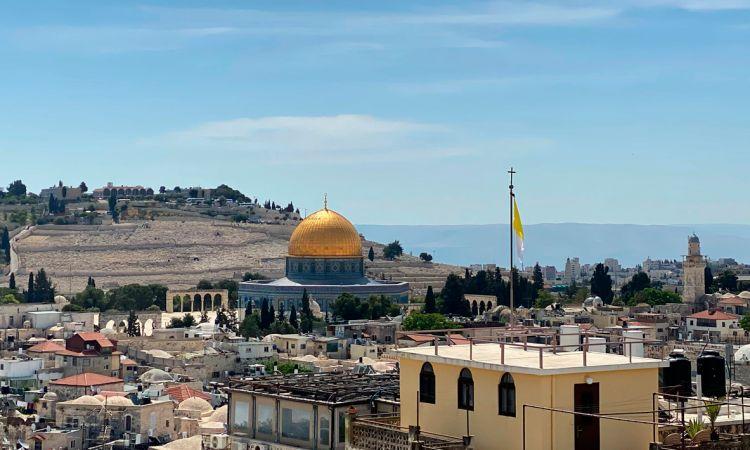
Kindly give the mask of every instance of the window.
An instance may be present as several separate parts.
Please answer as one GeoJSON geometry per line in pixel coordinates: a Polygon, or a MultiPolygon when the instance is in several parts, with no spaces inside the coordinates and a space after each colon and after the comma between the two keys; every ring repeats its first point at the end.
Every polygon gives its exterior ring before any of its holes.
{"type": "Polygon", "coordinates": [[[474,407],[474,385],[471,373],[468,369],[465,368],[461,370],[458,380],[458,408],[473,411],[474,407]]]}
{"type": "Polygon", "coordinates": [[[243,432],[247,432],[249,428],[249,402],[236,400],[234,403],[234,411],[232,415],[233,426],[233,430],[243,432]]]}
{"type": "Polygon", "coordinates": [[[267,434],[269,435],[273,433],[273,421],[275,410],[273,406],[264,404],[258,404],[256,410],[257,408],[256,419],[256,427],[258,433],[267,434]]]}
{"type": "Polygon", "coordinates": [[[131,431],[132,425],[132,418],[130,415],[126,415],[125,418],[125,431],[131,431]]]}
{"type": "Polygon", "coordinates": [[[430,363],[427,362],[423,364],[420,372],[419,381],[419,402],[435,404],[435,375],[432,367],[430,363]]]}
{"type": "Polygon", "coordinates": [[[307,410],[286,408],[282,408],[282,437],[303,441],[309,441],[310,435],[311,412],[307,410]]]}
{"type": "Polygon", "coordinates": [[[322,416],[321,415],[319,423],[319,443],[327,447],[330,443],[330,421],[328,417],[322,416]]]}
{"type": "Polygon", "coordinates": [[[502,377],[499,386],[499,414],[504,416],[515,417],[516,415],[516,394],[514,381],[512,375],[509,373],[505,373],[502,377]]]}

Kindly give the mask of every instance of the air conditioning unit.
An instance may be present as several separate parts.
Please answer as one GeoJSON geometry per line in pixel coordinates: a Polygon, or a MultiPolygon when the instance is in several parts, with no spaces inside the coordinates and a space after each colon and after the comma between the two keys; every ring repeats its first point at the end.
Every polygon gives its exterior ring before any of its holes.
{"type": "Polygon", "coordinates": [[[210,440],[209,447],[214,450],[225,450],[229,444],[228,435],[221,434],[219,435],[211,435],[210,440]]]}

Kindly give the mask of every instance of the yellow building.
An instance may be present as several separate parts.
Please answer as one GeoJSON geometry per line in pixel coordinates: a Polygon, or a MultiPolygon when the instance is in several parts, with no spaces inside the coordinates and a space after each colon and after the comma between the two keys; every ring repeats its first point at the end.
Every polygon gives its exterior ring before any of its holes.
{"type": "Polygon", "coordinates": [[[396,350],[400,365],[401,427],[420,424],[422,432],[459,436],[474,435],[472,443],[474,450],[523,449],[534,450],[593,450],[597,449],[618,450],[648,449],[653,430],[650,424],[624,422],[564,413],[570,411],[613,414],[618,417],[646,421],[652,421],[652,394],[658,390],[658,369],[668,364],[660,360],[587,351],[585,366],[583,353],[579,351],[556,352],[529,345],[528,350],[515,346],[487,343],[471,345],[439,346],[437,356],[434,347],[418,347],[396,350]],[[529,405],[561,411],[533,408],[529,405]]]}

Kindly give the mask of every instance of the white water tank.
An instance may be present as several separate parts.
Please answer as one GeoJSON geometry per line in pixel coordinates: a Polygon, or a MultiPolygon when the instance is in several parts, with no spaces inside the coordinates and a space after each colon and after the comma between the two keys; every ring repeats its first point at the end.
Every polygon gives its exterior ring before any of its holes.
{"type": "Polygon", "coordinates": [[[644,357],[644,346],[642,342],[644,338],[644,333],[639,330],[623,330],[623,335],[625,343],[624,348],[624,353],[626,356],[630,356],[630,352],[632,348],[632,357],[644,357]],[[629,342],[639,342],[632,344],[626,344],[629,342]]]}
{"type": "Polygon", "coordinates": [[[606,338],[602,337],[588,337],[589,346],[588,351],[591,352],[606,353],[606,346],[603,344],[606,344],[606,338]]]}
{"type": "Polygon", "coordinates": [[[580,327],[577,325],[561,325],[559,338],[561,347],[558,351],[577,351],[580,349],[572,346],[576,346],[580,344],[580,327]]]}

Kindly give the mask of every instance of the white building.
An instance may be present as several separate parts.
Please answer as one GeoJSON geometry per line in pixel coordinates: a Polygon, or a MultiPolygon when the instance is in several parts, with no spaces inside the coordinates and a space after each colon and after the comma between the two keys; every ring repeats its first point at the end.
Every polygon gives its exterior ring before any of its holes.
{"type": "Polygon", "coordinates": [[[43,360],[39,358],[21,358],[13,357],[0,359],[0,380],[5,384],[13,386],[26,385],[30,384],[35,385],[37,378],[37,372],[42,369],[43,364],[43,360]]]}
{"type": "Polygon", "coordinates": [[[703,339],[707,336],[709,340],[718,341],[724,339],[733,337],[740,332],[745,333],[739,326],[739,316],[718,310],[715,311],[702,311],[686,317],[686,328],[689,339],[703,339]]]}
{"type": "Polygon", "coordinates": [[[564,278],[563,281],[569,284],[579,279],[581,274],[581,268],[580,261],[578,257],[572,258],[567,258],[565,268],[564,278]]]}

